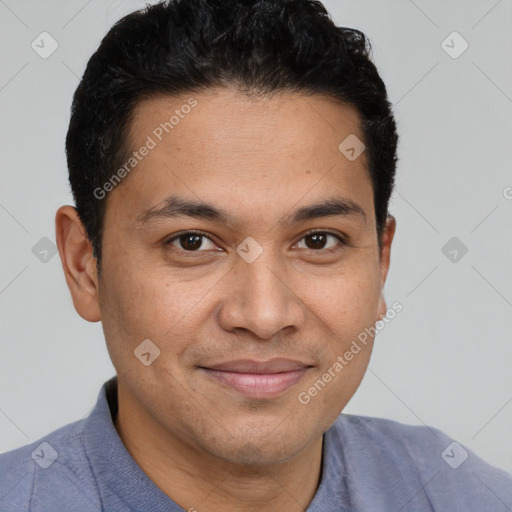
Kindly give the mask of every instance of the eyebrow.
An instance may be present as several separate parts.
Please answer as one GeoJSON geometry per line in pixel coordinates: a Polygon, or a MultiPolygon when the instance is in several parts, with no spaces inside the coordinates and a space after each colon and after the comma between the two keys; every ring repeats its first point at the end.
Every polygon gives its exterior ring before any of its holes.
{"type": "MultiPolygon", "coordinates": [[[[177,196],[170,196],[157,205],[142,212],[136,219],[136,225],[143,225],[152,221],[170,219],[183,216],[230,225],[233,221],[231,215],[228,211],[218,208],[208,203],[181,198],[177,196]]],[[[364,209],[351,199],[335,196],[319,203],[301,207],[294,212],[285,216],[279,221],[282,226],[325,217],[336,216],[351,217],[366,224],[367,220],[364,209]]]]}

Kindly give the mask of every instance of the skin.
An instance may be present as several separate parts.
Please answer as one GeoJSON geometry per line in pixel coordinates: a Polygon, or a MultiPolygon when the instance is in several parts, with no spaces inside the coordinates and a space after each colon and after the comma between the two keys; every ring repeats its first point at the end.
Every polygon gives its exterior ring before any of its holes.
{"type": "Polygon", "coordinates": [[[99,277],[92,249],[73,206],[61,206],[56,215],[57,242],[67,282],[78,314],[90,322],[102,322],[108,350],[118,376],[119,414],[114,425],[130,454],[155,484],[183,508],[202,511],[305,511],[321,480],[322,434],[330,427],[358,388],[369,362],[373,339],[306,405],[299,403],[298,394],[309,389],[349,348],[353,340],[388,310],[382,293],[389,266],[396,219],[389,215],[379,252],[377,241],[373,195],[365,154],[350,162],[337,147],[351,133],[364,140],[355,108],[321,96],[303,96],[293,93],[253,101],[235,90],[221,89],[199,94],[147,99],[138,104],[130,135],[133,150],[139,149],[158,124],[167,120],[192,96],[199,102],[108,196],[104,227],[102,269],[99,277]],[[277,357],[298,359],[312,366],[298,383],[274,398],[251,399],[205,375],[198,367],[239,359],[267,360],[277,357]],[[234,221],[229,225],[184,216],[138,224],[137,217],[170,195],[207,202],[230,213],[234,221]],[[329,216],[287,225],[277,223],[298,208],[337,196],[351,199],[363,208],[367,222],[353,216],[329,216]],[[165,246],[171,235],[193,229],[207,233],[199,252],[187,251],[178,239],[165,246]],[[160,356],[145,367],[133,352],[144,339],[150,339],[160,349],[160,356]],[[263,253],[251,264],[239,256],[235,249],[249,236],[261,245],[263,253]],[[346,236],[346,246],[330,235],[322,245],[307,245],[306,232],[312,229],[346,236]]]}

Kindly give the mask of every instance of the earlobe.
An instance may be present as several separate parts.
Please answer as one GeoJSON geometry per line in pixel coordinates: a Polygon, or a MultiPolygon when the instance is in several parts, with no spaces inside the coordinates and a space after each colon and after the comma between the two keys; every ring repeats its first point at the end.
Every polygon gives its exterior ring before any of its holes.
{"type": "Polygon", "coordinates": [[[389,268],[390,263],[390,259],[391,247],[394,236],[396,229],[396,221],[393,216],[388,214],[382,236],[382,247],[380,253],[380,262],[381,284],[381,290],[383,289],[385,284],[389,268]]]}
{"type": "Polygon", "coordinates": [[[378,312],[378,318],[375,320],[381,320],[386,316],[387,310],[387,305],[383,294],[381,290],[379,301],[379,302],[377,310],[378,312]]]}
{"type": "Polygon", "coordinates": [[[75,309],[81,317],[90,322],[98,322],[101,318],[99,305],[98,282],[96,260],[93,256],[93,250],[82,223],[75,208],[71,206],[63,206],[57,210],[55,220],[56,240],[67,284],[70,291],[75,309]]]}
{"type": "Polygon", "coordinates": [[[392,243],[396,229],[396,221],[394,217],[388,214],[382,238],[382,248],[380,254],[380,285],[381,291],[379,299],[378,310],[379,320],[385,316],[387,312],[387,307],[385,299],[383,295],[383,290],[389,269],[391,248],[392,243]]]}

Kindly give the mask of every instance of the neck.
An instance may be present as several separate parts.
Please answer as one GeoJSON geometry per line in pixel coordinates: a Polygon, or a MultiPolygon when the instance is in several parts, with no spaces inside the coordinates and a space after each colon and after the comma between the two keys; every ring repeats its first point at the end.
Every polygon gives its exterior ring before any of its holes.
{"type": "Polygon", "coordinates": [[[303,512],[314,497],[321,479],[322,459],[322,436],[316,439],[292,459],[280,464],[260,466],[235,464],[212,455],[178,439],[146,415],[143,409],[137,407],[120,391],[118,397],[118,414],[115,420],[115,427],[128,452],[151,480],[176,503],[188,511],[212,512],[220,510],[224,512],[248,512],[264,510],[270,512],[286,510],[297,512],[303,512]]]}

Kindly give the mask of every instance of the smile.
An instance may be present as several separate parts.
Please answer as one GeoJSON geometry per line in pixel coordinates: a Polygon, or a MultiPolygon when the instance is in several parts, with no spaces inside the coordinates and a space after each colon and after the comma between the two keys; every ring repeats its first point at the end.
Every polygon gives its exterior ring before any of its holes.
{"type": "Polygon", "coordinates": [[[249,398],[265,399],[275,397],[283,393],[298,383],[311,367],[300,362],[281,359],[277,359],[268,362],[242,361],[234,361],[209,367],[201,367],[202,371],[219,383],[232,389],[249,398]]]}

